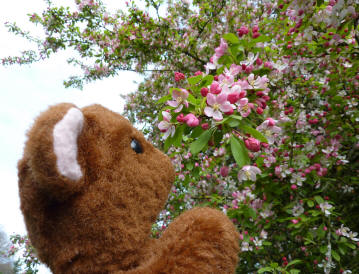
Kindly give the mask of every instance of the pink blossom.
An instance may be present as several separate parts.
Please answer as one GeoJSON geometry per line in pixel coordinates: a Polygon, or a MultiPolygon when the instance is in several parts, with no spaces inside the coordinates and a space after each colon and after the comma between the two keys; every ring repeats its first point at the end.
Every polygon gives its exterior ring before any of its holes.
{"type": "Polygon", "coordinates": [[[167,139],[170,135],[172,138],[175,132],[175,126],[170,122],[172,117],[171,116],[169,112],[163,111],[162,114],[163,118],[163,122],[162,120],[158,125],[158,129],[159,127],[160,131],[164,133],[164,139],[167,139]]]}
{"type": "Polygon", "coordinates": [[[244,141],[245,145],[250,151],[254,152],[258,152],[260,149],[260,141],[252,137],[249,138],[244,141]]]}
{"type": "Polygon", "coordinates": [[[215,49],[215,54],[218,59],[217,60],[222,56],[224,55],[228,47],[228,45],[223,38],[221,38],[220,45],[220,46],[215,49]]]}
{"type": "Polygon", "coordinates": [[[276,122],[277,121],[271,118],[267,118],[263,123],[256,128],[256,129],[264,134],[267,139],[269,144],[273,144],[275,140],[276,135],[280,133],[281,133],[281,128],[277,126],[275,126],[276,122]]]}
{"type": "Polygon", "coordinates": [[[191,127],[195,127],[199,125],[199,120],[194,114],[190,113],[188,114],[184,117],[184,119],[187,125],[191,127]]]}
{"type": "Polygon", "coordinates": [[[173,111],[176,112],[180,112],[182,109],[184,104],[187,108],[188,106],[188,102],[186,99],[188,98],[189,94],[187,90],[183,89],[174,89],[172,93],[173,101],[167,101],[167,104],[172,107],[173,107],[177,108],[173,111]]]}
{"type": "Polygon", "coordinates": [[[224,75],[227,76],[232,76],[232,77],[237,75],[241,70],[241,66],[234,64],[232,64],[229,69],[229,71],[226,67],[224,70],[224,75]]]}
{"type": "Polygon", "coordinates": [[[223,119],[223,117],[222,112],[226,113],[231,111],[232,109],[233,111],[233,107],[227,100],[227,95],[223,93],[222,93],[217,96],[216,96],[211,93],[210,92],[207,96],[207,104],[210,106],[205,107],[204,111],[205,115],[209,117],[213,117],[213,119],[219,121],[223,119]]]}
{"type": "Polygon", "coordinates": [[[255,78],[254,74],[250,74],[247,79],[247,80],[249,84],[251,89],[265,89],[267,88],[267,84],[269,81],[267,77],[265,75],[261,77],[259,75],[255,80],[255,78]]]}
{"type": "Polygon", "coordinates": [[[250,113],[252,108],[254,107],[252,103],[248,103],[248,98],[243,98],[239,100],[239,102],[238,109],[237,109],[240,113],[242,117],[248,117],[248,116],[250,113]]]}

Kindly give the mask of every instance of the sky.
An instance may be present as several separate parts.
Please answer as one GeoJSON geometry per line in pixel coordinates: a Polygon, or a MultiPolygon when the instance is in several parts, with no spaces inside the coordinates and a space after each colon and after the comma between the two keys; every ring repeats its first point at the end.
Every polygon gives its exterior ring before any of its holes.
{"type": "MultiPolygon", "coordinates": [[[[15,233],[25,234],[26,230],[20,210],[17,181],[17,162],[22,156],[26,132],[31,126],[36,117],[49,106],[62,102],[70,102],[80,107],[96,103],[120,113],[123,111],[124,102],[120,95],[136,90],[137,84],[143,78],[134,72],[121,72],[118,76],[86,85],[82,91],[74,89],[66,89],[62,82],[72,75],[80,73],[79,69],[67,64],[65,59],[70,55],[67,51],[54,56],[46,61],[30,65],[4,67],[0,65],[0,172],[1,176],[0,185],[0,225],[8,235],[15,233]]],[[[28,49],[32,46],[25,40],[8,33],[4,25],[5,21],[17,22],[19,26],[41,35],[43,29],[34,27],[28,20],[26,14],[36,12],[41,12],[45,7],[45,2],[41,0],[13,0],[9,1],[2,1],[0,12],[0,58],[12,55],[18,55],[20,51],[28,49]]],[[[108,0],[104,1],[112,11],[124,4],[123,0],[108,0]]],[[[53,3],[71,4],[75,1],[70,0],[58,0],[53,3]]],[[[45,269],[39,273],[46,273],[45,269]]]]}

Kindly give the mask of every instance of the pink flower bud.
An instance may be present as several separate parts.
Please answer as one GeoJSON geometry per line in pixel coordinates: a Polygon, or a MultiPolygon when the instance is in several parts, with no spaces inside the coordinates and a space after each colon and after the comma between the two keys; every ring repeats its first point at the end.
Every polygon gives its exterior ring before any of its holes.
{"type": "Polygon", "coordinates": [[[209,91],[207,87],[203,87],[203,89],[202,87],[200,91],[202,96],[205,97],[206,97],[209,91]]]}
{"type": "Polygon", "coordinates": [[[185,79],[185,75],[184,74],[179,72],[176,72],[174,73],[175,77],[175,81],[177,82],[183,79],[185,79]]]}
{"type": "Polygon", "coordinates": [[[231,108],[230,111],[223,113],[227,115],[232,115],[234,112],[233,108],[232,110],[231,108]]]}
{"type": "Polygon", "coordinates": [[[244,90],[240,92],[239,95],[239,99],[241,99],[245,97],[246,97],[247,94],[245,90],[244,90]]]}
{"type": "Polygon", "coordinates": [[[227,99],[231,104],[235,104],[240,98],[240,93],[236,92],[235,92],[228,94],[227,99]]]}
{"type": "Polygon", "coordinates": [[[257,113],[257,114],[261,115],[264,111],[261,107],[257,107],[256,111],[257,113]]]}
{"type": "Polygon", "coordinates": [[[259,31],[259,28],[256,24],[254,27],[253,25],[252,32],[255,33],[259,31]]]}
{"type": "Polygon", "coordinates": [[[199,125],[199,120],[194,114],[190,113],[188,114],[187,114],[184,118],[186,122],[186,124],[190,127],[195,127],[199,125]]]}
{"type": "Polygon", "coordinates": [[[186,119],[183,113],[179,114],[176,118],[176,119],[179,123],[183,123],[186,122],[186,119]]]}
{"type": "Polygon", "coordinates": [[[213,94],[219,94],[221,92],[221,88],[218,82],[216,81],[215,81],[211,84],[210,88],[210,92],[213,94]]]}
{"type": "Polygon", "coordinates": [[[194,75],[196,76],[204,74],[200,71],[196,71],[198,72],[194,72],[196,73],[194,75]]]}
{"type": "Polygon", "coordinates": [[[247,66],[245,70],[245,73],[250,74],[253,70],[253,66],[251,65],[249,66],[247,66]]]}
{"type": "Polygon", "coordinates": [[[294,224],[297,224],[299,221],[296,219],[294,219],[290,221],[294,224]]]}
{"type": "Polygon", "coordinates": [[[264,63],[264,67],[271,69],[273,68],[273,64],[272,66],[271,62],[267,61],[264,63]]]}
{"type": "Polygon", "coordinates": [[[261,64],[262,66],[263,62],[261,58],[257,58],[256,63],[259,67],[261,64]]]}
{"type": "Polygon", "coordinates": [[[222,166],[220,170],[220,175],[224,177],[227,177],[229,172],[229,168],[226,166],[222,166]]]}
{"type": "Polygon", "coordinates": [[[204,123],[201,125],[202,129],[207,130],[209,128],[209,124],[208,123],[204,123]]]}
{"type": "Polygon", "coordinates": [[[255,32],[252,34],[252,38],[254,38],[254,39],[259,37],[260,35],[260,33],[259,32],[255,32]]]}
{"type": "Polygon", "coordinates": [[[292,183],[291,188],[292,190],[296,190],[297,189],[297,185],[293,184],[292,183]]]}
{"type": "Polygon", "coordinates": [[[249,138],[244,141],[245,143],[245,147],[246,145],[247,149],[253,152],[258,152],[260,149],[260,141],[252,137],[249,138]]]}
{"type": "Polygon", "coordinates": [[[268,120],[268,126],[274,126],[275,124],[275,122],[273,118],[268,118],[265,120],[268,120]]]}
{"type": "Polygon", "coordinates": [[[249,30],[246,26],[241,26],[238,30],[237,28],[237,33],[239,37],[241,37],[246,34],[248,34],[249,30]]]}

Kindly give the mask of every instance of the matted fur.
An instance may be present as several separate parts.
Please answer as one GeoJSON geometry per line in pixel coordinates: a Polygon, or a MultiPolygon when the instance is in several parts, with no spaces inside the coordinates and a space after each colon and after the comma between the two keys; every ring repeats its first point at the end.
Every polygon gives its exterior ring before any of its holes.
{"type": "Polygon", "coordinates": [[[53,150],[53,128],[74,105],[70,104],[60,104],[50,108],[40,115],[29,132],[23,156],[18,165],[21,206],[30,238],[37,251],[40,260],[49,266],[53,273],[220,273],[233,273],[237,264],[238,242],[238,234],[234,226],[224,214],[217,210],[206,208],[197,208],[186,212],[174,220],[159,240],[150,239],[151,226],[165,203],[174,178],[174,170],[169,158],[146,141],[143,135],[132,126],[127,119],[99,105],[92,105],[81,110],[84,116],[83,128],[77,140],[78,150],[77,160],[83,175],[79,180],[75,181],[61,175],[56,166],[56,156],[53,150]],[[143,149],[143,153],[138,154],[130,148],[132,139],[137,139],[143,149]]]}

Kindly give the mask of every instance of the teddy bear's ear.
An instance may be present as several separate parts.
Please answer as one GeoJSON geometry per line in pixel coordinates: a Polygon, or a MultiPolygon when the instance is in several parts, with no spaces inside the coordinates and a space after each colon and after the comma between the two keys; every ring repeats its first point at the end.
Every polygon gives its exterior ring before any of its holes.
{"type": "Polygon", "coordinates": [[[66,177],[71,180],[78,181],[82,177],[82,173],[81,168],[77,160],[78,149],[77,142],[78,137],[82,130],[84,122],[84,116],[82,111],[75,107],[71,107],[67,112],[61,120],[57,122],[53,129],[53,146],[54,152],[56,156],[56,165],[58,170],[62,176],[66,177]]]}

